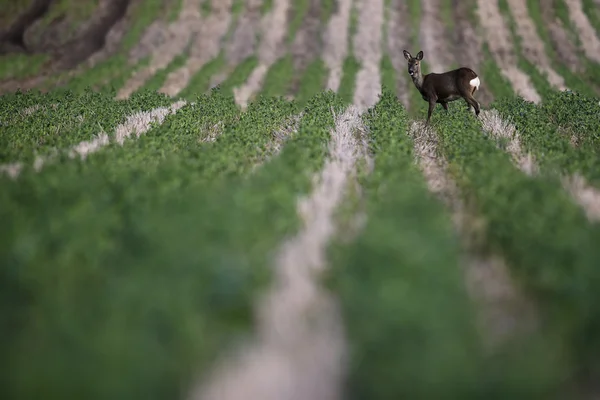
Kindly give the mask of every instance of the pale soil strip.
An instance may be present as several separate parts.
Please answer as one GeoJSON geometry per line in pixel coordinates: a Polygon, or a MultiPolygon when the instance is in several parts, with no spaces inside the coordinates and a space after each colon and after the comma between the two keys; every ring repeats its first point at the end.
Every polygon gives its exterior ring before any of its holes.
{"type": "MultiPolygon", "coordinates": [[[[161,107],[148,111],[141,111],[127,117],[126,121],[115,128],[115,134],[113,140],[123,146],[125,140],[134,134],[138,138],[149,130],[154,123],[162,124],[164,120],[168,115],[173,114],[188,103],[182,100],[174,103],[168,107],[161,107]]],[[[68,149],[67,153],[70,158],[74,158],[79,156],[81,160],[85,160],[87,156],[100,150],[110,144],[110,137],[104,132],[100,132],[96,137],[90,140],[82,141],[68,149]]],[[[45,156],[37,156],[34,161],[33,167],[37,173],[46,165],[58,156],[58,152],[56,151],[45,156]]],[[[15,164],[0,165],[0,172],[5,172],[14,179],[18,176],[24,166],[20,163],[13,163],[15,164]]]]}
{"type": "Polygon", "coordinates": [[[577,47],[569,37],[569,35],[562,22],[554,13],[554,4],[549,4],[540,8],[544,23],[548,30],[552,43],[561,62],[568,67],[570,71],[577,74],[584,71],[583,65],[577,51],[577,47]]]}
{"type": "Polygon", "coordinates": [[[227,63],[227,68],[223,71],[216,73],[211,79],[211,87],[215,87],[225,81],[230,73],[242,62],[253,55],[256,49],[257,36],[261,21],[261,8],[264,0],[245,0],[245,8],[242,14],[237,21],[236,26],[231,38],[225,46],[225,55],[227,63]]]}
{"type": "Polygon", "coordinates": [[[231,9],[233,0],[212,0],[212,10],[210,16],[203,20],[194,39],[191,50],[185,65],[170,73],[159,91],[170,96],[175,96],[183,90],[188,84],[192,76],[196,74],[204,65],[219,55],[223,38],[226,35],[232,19],[231,9]]]}
{"type": "Polygon", "coordinates": [[[396,74],[397,85],[396,90],[396,94],[406,109],[410,108],[410,102],[408,93],[407,64],[402,52],[410,47],[409,40],[409,31],[407,22],[408,11],[405,0],[391,0],[391,4],[388,10],[389,14],[387,37],[387,49],[396,74]]]}
{"type": "Polygon", "coordinates": [[[465,251],[463,265],[467,288],[471,296],[480,306],[478,310],[485,343],[492,348],[501,343],[517,332],[532,331],[537,323],[534,309],[514,282],[503,259],[497,255],[486,256],[477,251],[477,242],[481,240],[480,223],[477,219],[466,207],[461,198],[460,191],[447,171],[447,162],[444,157],[438,155],[438,140],[435,131],[421,122],[413,122],[410,127],[409,135],[413,137],[416,160],[426,180],[429,190],[437,196],[451,212],[454,226],[459,234],[465,251]]]}
{"type": "Polygon", "coordinates": [[[352,0],[338,0],[336,12],[331,17],[323,37],[323,41],[324,45],[322,55],[322,59],[329,69],[329,73],[326,86],[326,90],[338,91],[343,72],[343,65],[348,53],[348,40],[352,0]]]}
{"type": "Polygon", "coordinates": [[[301,26],[298,30],[292,43],[291,50],[295,74],[291,91],[296,94],[301,82],[300,81],[302,74],[310,64],[319,56],[321,49],[320,33],[321,25],[321,0],[309,0],[309,6],[301,26]]]}
{"type": "Polygon", "coordinates": [[[21,171],[23,167],[22,163],[18,162],[13,163],[0,165],[0,174],[7,174],[10,178],[15,179],[17,178],[21,171]]]}
{"type": "Polygon", "coordinates": [[[150,111],[142,111],[128,117],[126,121],[118,126],[115,131],[114,140],[121,145],[123,145],[125,140],[134,134],[138,138],[149,130],[154,123],[162,124],[164,120],[169,114],[173,114],[188,103],[184,100],[180,100],[167,107],[159,107],[150,111]]]}
{"type": "Polygon", "coordinates": [[[372,106],[378,101],[378,97],[381,91],[381,81],[380,66],[382,55],[382,28],[384,20],[384,0],[358,0],[356,5],[359,16],[356,33],[353,39],[354,54],[361,65],[356,77],[356,85],[353,100],[353,104],[363,111],[372,106]]]}
{"type": "Polygon", "coordinates": [[[43,108],[40,104],[36,104],[32,106],[26,108],[21,111],[22,115],[26,116],[30,116],[32,115],[36,112],[43,108]]]}
{"type": "MultiPolygon", "coordinates": [[[[482,122],[483,129],[495,138],[503,138],[508,139],[509,143],[506,149],[519,169],[528,175],[536,174],[538,170],[534,159],[530,154],[524,155],[519,139],[519,134],[514,126],[501,118],[499,114],[495,109],[488,111],[484,111],[480,114],[482,122]]],[[[563,185],[577,204],[583,209],[588,219],[595,222],[600,221],[600,190],[590,186],[582,176],[577,174],[570,176],[562,176],[561,181],[563,185]]]]}
{"type": "Polygon", "coordinates": [[[561,181],[566,190],[567,190],[584,211],[589,221],[600,222],[600,190],[594,187],[590,186],[585,178],[577,173],[569,177],[563,177],[561,181]]]}
{"type": "MultiPolygon", "coordinates": [[[[457,60],[461,66],[466,66],[472,68],[475,72],[479,74],[479,69],[482,64],[484,59],[483,46],[483,40],[480,34],[477,33],[475,28],[470,20],[467,16],[471,8],[476,3],[472,0],[468,1],[460,0],[452,0],[452,14],[455,22],[454,37],[457,60]]],[[[483,105],[489,105],[493,100],[493,95],[486,85],[486,77],[480,77],[481,81],[481,85],[475,95],[478,101],[483,105]]]]}
{"type": "Polygon", "coordinates": [[[597,63],[600,63],[600,40],[596,34],[595,30],[584,11],[580,0],[564,0],[567,6],[569,13],[569,17],[578,34],[585,54],[587,58],[597,63]]]}
{"type": "Polygon", "coordinates": [[[259,168],[271,159],[279,154],[287,140],[292,136],[296,134],[302,117],[305,113],[301,112],[290,117],[283,123],[283,126],[271,133],[271,140],[266,144],[264,154],[259,156],[252,169],[254,171],[259,168]]]}
{"type": "Polygon", "coordinates": [[[214,370],[206,384],[192,395],[192,399],[213,400],[243,400],[250,399],[273,400],[342,400],[341,393],[347,359],[345,338],[339,308],[334,297],[320,287],[319,276],[327,268],[326,251],[327,243],[336,232],[334,213],[342,200],[349,181],[356,172],[356,163],[365,155],[364,140],[357,138],[356,131],[363,133],[358,107],[351,106],[341,115],[336,117],[335,128],[331,133],[330,153],[321,171],[313,181],[313,189],[309,196],[299,199],[297,209],[304,223],[297,235],[286,240],[276,254],[274,285],[257,304],[258,326],[256,340],[237,354],[235,358],[227,358],[214,370]]]}
{"type": "Polygon", "coordinates": [[[509,153],[514,164],[524,173],[529,176],[534,175],[538,173],[538,168],[534,157],[531,153],[525,154],[521,147],[520,136],[514,125],[502,119],[497,110],[485,110],[480,114],[483,130],[490,134],[494,139],[506,139],[508,142],[505,150],[509,153]]]}
{"type": "Polygon", "coordinates": [[[535,89],[528,75],[527,75],[517,67],[517,58],[512,47],[510,32],[504,21],[496,1],[484,0],[477,0],[477,12],[483,28],[486,40],[488,44],[493,57],[501,71],[502,75],[508,80],[516,93],[525,99],[538,104],[542,99],[535,89]]]}
{"type": "Polygon", "coordinates": [[[200,7],[203,1],[208,0],[183,0],[182,9],[177,20],[167,26],[162,34],[166,34],[167,36],[162,43],[155,47],[150,46],[152,52],[150,65],[135,71],[123,87],[118,91],[116,99],[126,99],[133,93],[140,88],[154,75],[160,70],[165,69],[179,54],[183,53],[192,39],[200,30],[203,24],[200,12],[200,7]]]}
{"type": "Polygon", "coordinates": [[[241,86],[233,89],[235,100],[243,109],[247,107],[248,102],[252,96],[260,90],[268,69],[285,53],[285,38],[288,26],[288,9],[290,5],[290,0],[274,0],[273,8],[263,17],[261,30],[262,34],[262,39],[258,51],[259,65],[252,72],[245,83],[241,86]]]}
{"type": "Polygon", "coordinates": [[[521,48],[523,56],[537,68],[541,74],[546,76],[550,84],[555,88],[561,90],[566,90],[564,79],[551,67],[551,63],[546,54],[544,44],[542,40],[539,36],[533,21],[529,15],[526,2],[520,0],[507,0],[512,17],[516,25],[517,33],[521,38],[521,48]]]}
{"type": "MultiPolygon", "coordinates": [[[[422,15],[419,38],[424,54],[423,60],[429,67],[429,72],[440,73],[444,72],[450,69],[450,65],[455,59],[453,55],[454,53],[448,39],[449,35],[445,29],[445,25],[440,16],[441,0],[421,0],[422,15]]],[[[413,51],[410,53],[415,54],[419,51],[413,51]]]]}

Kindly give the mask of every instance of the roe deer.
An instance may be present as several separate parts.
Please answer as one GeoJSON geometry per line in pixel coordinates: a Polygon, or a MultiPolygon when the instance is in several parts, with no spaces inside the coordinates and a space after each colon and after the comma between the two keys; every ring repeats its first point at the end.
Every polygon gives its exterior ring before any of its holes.
{"type": "Polygon", "coordinates": [[[473,96],[473,93],[479,88],[480,82],[478,75],[472,69],[464,67],[442,73],[430,73],[423,76],[420,66],[420,62],[423,58],[423,51],[419,51],[414,59],[409,52],[405,50],[403,52],[404,56],[408,62],[408,71],[416,87],[421,94],[423,99],[429,103],[428,115],[426,123],[428,124],[432,113],[436,103],[440,103],[447,112],[448,108],[448,102],[463,98],[466,102],[469,108],[473,106],[477,116],[480,112],[480,106],[473,96]]]}

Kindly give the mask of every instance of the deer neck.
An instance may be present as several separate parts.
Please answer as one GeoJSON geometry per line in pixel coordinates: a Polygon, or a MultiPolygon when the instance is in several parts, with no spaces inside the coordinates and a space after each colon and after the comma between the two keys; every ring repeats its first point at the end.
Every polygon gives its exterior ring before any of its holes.
{"type": "Polygon", "coordinates": [[[419,69],[419,73],[415,75],[411,76],[413,82],[417,89],[421,92],[424,78],[422,73],[419,69]]]}

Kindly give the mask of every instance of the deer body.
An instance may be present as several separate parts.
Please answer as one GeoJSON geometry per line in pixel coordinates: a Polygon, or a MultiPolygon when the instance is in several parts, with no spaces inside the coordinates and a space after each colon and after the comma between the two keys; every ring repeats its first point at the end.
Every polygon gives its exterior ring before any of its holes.
{"type": "Polygon", "coordinates": [[[423,99],[429,103],[428,115],[426,123],[429,123],[434,107],[438,103],[442,105],[445,110],[448,110],[448,102],[454,101],[463,98],[469,107],[473,106],[477,116],[480,112],[480,106],[473,96],[474,92],[479,88],[480,82],[478,75],[472,69],[464,67],[442,73],[432,73],[424,75],[421,73],[420,62],[424,56],[422,50],[414,58],[409,52],[404,49],[403,53],[408,62],[408,72],[412,79],[415,86],[421,94],[423,99]]]}

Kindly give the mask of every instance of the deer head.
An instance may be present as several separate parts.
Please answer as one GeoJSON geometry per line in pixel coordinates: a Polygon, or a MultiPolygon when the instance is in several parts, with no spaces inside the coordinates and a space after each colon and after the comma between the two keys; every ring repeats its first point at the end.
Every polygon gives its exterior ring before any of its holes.
{"type": "Polygon", "coordinates": [[[421,74],[420,62],[423,58],[423,51],[419,51],[416,56],[417,57],[412,57],[409,51],[403,50],[404,57],[408,62],[408,71],[410,76],[414,78],[420,76],[421,74]]]}

